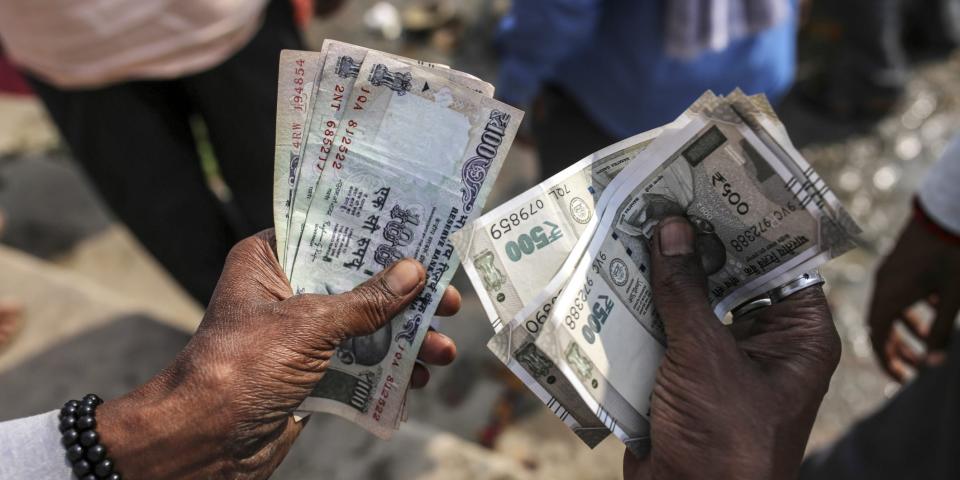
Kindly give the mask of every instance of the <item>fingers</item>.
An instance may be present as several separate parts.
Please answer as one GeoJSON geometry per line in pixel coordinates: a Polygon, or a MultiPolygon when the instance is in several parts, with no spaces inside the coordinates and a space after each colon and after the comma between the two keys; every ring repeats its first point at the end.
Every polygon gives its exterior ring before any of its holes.
{"type": "Polygon", "coordinates": [[[679,217],[669,217],[661,222],[651,246],[652,287],[654,304],[664,323],[669,342],[702,333],[722,331],[722,327],[709,306],[706,288],[706,277],[702,268],[700,258],[694,247],[695,233],[689,221],[679,217]]]}
{"type": "MultiPolygon", "coordinates": [[[[432,330],[427,333],[418,355],[418,360],[428,364],[443,366],[452,363],[455,358],[457,353],[455,344],[452,339],[438,332],[432,330]]],[[[418,362],[414,367],[411,377],[411,386],[414,388],[422,388],[429,382],[430,374],[426,366],[418,362]]]]}
{"type": "Polygon", "coordinates": [[[430,377],[429,370],[424,366],[418,363],[413,366],[414,368],[411,377],[410,386],[415,389],[417,389],[425,387],[429,381],[430,377]]]}
{"type": "Polygon", "coordinates": [[[447,336],[435,331],[429,331],[425,338],[418,355],[418,359],[430,364],[442,366],[450,364],[456,357],[457,353],[456,344],[447,336]]]}
{"type": "Polygon", "coordinates": [[[908,308],[902,315],[901,317],[903,325],[916,337],[919,339],[926,339],[930,333],[930,324],[924,321],[918,309],[914,308],[908,308]]]}
{"type": "Polygon", "coordinates": [[[904,313],[916,300],[922,297],[922,293],[911,287],[904,286],[898,289],[896,286],[889,284],[890,280],[878,277],[874,291],[868,316],[868,321],[871,343],[875,353],[882,362],[887,363],[886,346],[894,331],[894,323],[899,318],[903,318],[908,327],[913,330],[920,330],[919,325],[915,324],[908,324],[910,321],[904,313]]]}
{"type": "Polygon", "coordinates": [[[416,297],[425,285],[425,270],[420,263],[412,259],[404,259],[397,262],[352,290],[338,295],[301,295],[300,308],[311,308],[313,317],[322,319],[334,330],[333,334],[341,338],[368,335],[376,331],[387,322],[406,308],[416,297]]]}
{"type": "Polygon", "coordinates": [[[448,286],[445,290],[436,310],[436,315],[441,316],[452,316],[459,312],[462,300],[460,292],[454,286],[448,286]]]}

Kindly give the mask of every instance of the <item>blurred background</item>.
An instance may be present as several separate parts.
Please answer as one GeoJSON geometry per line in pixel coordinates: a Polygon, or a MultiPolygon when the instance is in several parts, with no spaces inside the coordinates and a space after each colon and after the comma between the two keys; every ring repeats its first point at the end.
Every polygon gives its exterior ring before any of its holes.
{"type": "MultiPolygon", "coordinates": [[[[180,350],[203,315],[203,307],[177,283],[115,215],[73,157],[31,85],[19,77],[9,61],[0,65],[0,316],[17,331],[6,345],[0,345],[0,421],[48,411],[91,390],[107,398],[122,394],[150,378],[180,350]]],[[[899,387],[876,365],[864,319],[876,263],[892,246],[911,211],[911,199],[923,175],[960,126],[960,59],[950,48],[926,49],[906,59],[904,81],[875,108],[860,110],[813,101],[837,61],[838,47],[850,27],[832,1],[807,4],[800,22],[795,87],[779,102],[778,111],[792,138],[864,229],[864,247],[830,263],[824,270],[828,292],[844,348],[841,363],[819,415],[808,450],[827,445],[853,423],[895,395],[899,387]]],[[[464,310],[443,323],[443,330],[458,342],[460,355],[452,368],[436,369],[428,389],[409,393],[410,418],[392,440],[386,443],[333,416],[316,415],[274,478],[533,479],[619,478],[623,445],[611,437],[593,451],[584,446],[485,349],[492,330],[463,272],[453,280],[464,294],[464,310]]],[[[307,45],[316,50],[327,37],[415,58],[444,63],[492,82],[498,78],[500,55],[494,44],[499,21],[510,9],[510,0],[419,0],[397,1],[349,0],[321,18],[296,10],[307,45]]],[[[490,209],[537,183],[541,174],[536,148],[528,141],[515,143],[487,204],[490,209]]],[[[232,194],[222,177],[203,119],[190,122],[207,183],[220,199],[229,202],[232,194]]],[[[177,234],[187,243],[202,233],[180,228],[177,234]]],[[[172,187],[149,195],[178,196],[172,187]]]]}

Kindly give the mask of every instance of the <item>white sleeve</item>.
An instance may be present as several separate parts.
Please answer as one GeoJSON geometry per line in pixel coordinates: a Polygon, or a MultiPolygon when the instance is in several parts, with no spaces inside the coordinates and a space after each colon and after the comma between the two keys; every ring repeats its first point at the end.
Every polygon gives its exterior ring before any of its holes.
{"type": "Polygon", "coordinates": [[[72,469],[65,457],[65,450],[60,441],[58,411],[52,411],[47,413],[0,423],[0,479],[73,479],[72,469]]]}
{"type": "Polygon", "coordinates": [[[923,181],[918,196],[924,211],[942,228],[956,235],[960,235],[960,134],[953,139],[941,158],[930,170],[923,181]]]}

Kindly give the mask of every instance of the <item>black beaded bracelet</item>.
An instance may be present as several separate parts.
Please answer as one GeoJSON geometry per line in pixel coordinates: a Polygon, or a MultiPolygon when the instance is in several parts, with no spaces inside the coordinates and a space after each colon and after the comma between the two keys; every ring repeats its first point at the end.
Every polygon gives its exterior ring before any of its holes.
{"type": "Polygon", "coordinates": [[[96,409],[104,401],[94,394],[88,394],[81,400],[69,400],[62,408],[59,415],[60,422],[59,429],[62,434],[61,441],[66,450],[66,457],[72,466],[74,474],[81,480],[94,480],[98,479],[121,480],[120,474],[114,471],[113,462],[106,457],[106,448],[100,444],[99,436],[96,430],[96,409]]]}

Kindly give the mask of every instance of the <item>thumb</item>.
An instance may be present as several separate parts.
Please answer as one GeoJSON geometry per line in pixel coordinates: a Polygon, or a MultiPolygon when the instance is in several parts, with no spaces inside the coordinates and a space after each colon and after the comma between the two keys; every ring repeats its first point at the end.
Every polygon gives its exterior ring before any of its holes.
{"type": "Polygon", "coordinates": [[[347,337],[367,335],[373,333],[405,309],[416,297],[425,286],[425,269],[418,261],[407,258],[396,262],[386,269],[352,290],[336,296],[336,306],[338,311],[345,320],[341,326],[341,333],[347,337]]]}
{"type": "Polygon", "coordinates": [[[416,297],[425,286],[425,271],[421,263],[408,258],[398,261],[350,291],[335,295],[299,295],[290,300],[301,300],[301,303],[313,303],[315,308],[300,304],[297,308],[311,312],[309,316],[315,318],[324,318],[327,329],[323,330],[322,335],[335,337],[323,339],[338,342],[345,338],[368,335],[376,331],[405,309],[416,297]]]}
{"type": "Polygon", "coordinates": [[[695,248],[695,233],[693,227],[686,219],[679,217],[669,217],[660,222],[657,232],[651,247],[651,275],[654,305],[664,324],[669,343],[687,337],[716,332],[722,330],[708,302],[706,276],[702,267],[700,257],[695,248]]]}

